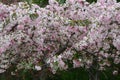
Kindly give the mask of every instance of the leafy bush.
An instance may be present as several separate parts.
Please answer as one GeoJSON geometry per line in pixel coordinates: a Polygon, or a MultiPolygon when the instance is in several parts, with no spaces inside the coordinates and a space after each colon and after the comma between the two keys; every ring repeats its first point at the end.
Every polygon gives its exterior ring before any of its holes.
{"type": "Polygon", "coordinates": [[[46,7],[42,8],[35,4],[32,4],[32,2],[20,2],[16,4],[7,5],[0,3],[0,52],[1,55],[0,58],[0,72],[2,73],[16,75],[21,71],[26,71],[23,73],[27,73],[30,71],[34,72],[29,74],[31,75],[35,72],[33,71],[37,72],[42,80],[45,80],[47,76],[52,74],[56,74],[60,71],[68,70],[72,68],[83,68],[87,72],[90,79],[95,80],[100,79],[99,72],[107,70],[112,70],[114,75],[119,74],[120,58],[120,21],[120,3],[116,2],[116,0],[107,0],[107,2],[104,0],[99,0],[95,3],[90,4],[90,3],[83,0],[66,0],[65,3],[60,1],[49,0],[49,5],[45,6],[46,5],[40,5],[46,7]]]}

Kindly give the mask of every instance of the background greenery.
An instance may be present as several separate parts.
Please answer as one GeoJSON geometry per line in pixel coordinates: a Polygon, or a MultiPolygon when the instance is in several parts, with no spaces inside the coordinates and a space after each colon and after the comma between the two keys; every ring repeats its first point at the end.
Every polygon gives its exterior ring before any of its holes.
{"type": "MultiPolygon", "coordinates": [[[[48,4],[48,0],[32,0],[33,4],[34,3],[37,4],[42,7],[43,7],[48,4]]],[[[60,3],[63,3],[67,0],[56,0],[60,3]]],[[[98,0],[86,0],[91,3],[93,2],[96,2],[98,0]]],[[[120,2],[120,0],[116,0],[119,2],[120,2]]],[[[31,1],[31,0],[27,0],[27,1],[31,1]]],[[[26,0],[24,0],[24,1],[25,1],[26,0]]]]}
{"type": "MultiPolygon", "coordinates": [[[[89,76],[87,72],[87,71],[82,68],[76,68],[78,69],[73,69],[66,71],[60,71],[55,74],[52,74],[48,72],[44,72],[47,74],[41,77],[39,72],[35,71],[25,70],[18,71],[20,72],[15,75],[11,76],[9,72],[5,73],[0,75],[0,80],[89,80],[89,76]]],[[[100,72],[99,76],[100,80],[120,80],[120,74],[118,75],[114,75],[114,77],[111,71],[112,70],[107,70],[105,71],[100,72]]]]}
{"type": "MultiPolygon", "coordinates": [[[[11,74],[9,70],[3,74],[0,74],[0,80],[45,80],[44,77],[46,77],[46,80],[89,80],[89,76],[87,72],[87,71],[82,68],[77,68],[79,69],[73,69],[66,71],[58,71],[57,74],[51,74],[51,73],[47,71],[48,72],[43,72],[46,73],[43,77],[42,75],[42,79],[40,75],[39,77],[40,72],[35,71],[31,70],[23,70],[19,71],[16,75],[12,75],[11,77],[11,74]]],[[[108,69],[108,70],[100,72],[100,80],[120,80],[120,74],[113,76],[111,69],[108,69]]],[[[27,1],[29,4],[34,3],[42,7],[44,7],[48,4],[48,0],[16,0],[16,2],[23,1],[27,1]]],[[[0,0],[1,1],[6,4],[16,3],[15,2],[15,0],[0,0]]],[[[60,2],[61,4],[65,2],[65,0],[58,0],[59,4],[60,2]]],[[[96,0],[86,0],[91,3],[93,2],[96,2],[96,0]]],[[[119,1],[120,1],[120,0],[117,0],[119,1]]]]}
{"type": "MultiPolygon", "coordinates": [[[[9,4],[21,1],[27,1],[29,4],[34,3],[42,7],[44,7],[48,4],[48,0],[0,0],[0,1],[4,3],[9,4]]],[[[67,0],[56,0],[60,3],[63,3],[67,0]]],[[[96,2],[98,0],[86,0],[91,3],[93,2],[96,2]]],[[[116,0],[119,2],[120,2],[120,0],[116,0]]]]}

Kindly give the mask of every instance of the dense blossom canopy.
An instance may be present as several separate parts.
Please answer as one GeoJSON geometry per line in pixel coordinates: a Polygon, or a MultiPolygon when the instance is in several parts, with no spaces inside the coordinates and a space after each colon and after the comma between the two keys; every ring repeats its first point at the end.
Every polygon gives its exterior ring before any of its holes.
{"type": "Polygon", "coordinates": [[[47,68],[54,73],[58,70],[65,70],[71,68],[82,67],[87,69],[93,67],[97,69],[98,70],[104,70],[109,67],[113,67],[116,70],[120,69],[115,65],[120,65],[120,3],[116,2],[116,0],[99,0],[95,3],[90,4],[84,0],[66,0],[66,3],[60,5],[57,1],[53,0],[49,0],[49,5],[48,5],[44,8],[42,8],[34,4],[30,5],[24,2],[19,2],[18,4],[14,5],[11,4],[10,6],[0,3],[0,71],[1,73],[6,71],[7,69],[13,65],[16,65],[17,69],[32,69],[41,70],[45,68],[47,68]],[[72,64],[72,66],[69,65],[72,64]]]}

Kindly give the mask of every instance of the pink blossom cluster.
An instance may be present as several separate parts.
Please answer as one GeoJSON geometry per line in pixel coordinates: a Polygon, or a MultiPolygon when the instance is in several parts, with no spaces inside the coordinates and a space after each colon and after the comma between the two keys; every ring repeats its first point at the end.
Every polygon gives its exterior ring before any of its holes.
{"type": "Polygon", "coordinates": [[[49,0],[49,5],[48,5],[44,8],[42,8],[32,3],[30,7],[26,2],[20,2],[16,5],[12,5],[12,3],[10,6],[0,3],[0,71],[1,73],[5,71],[10,67],[15,64],[17,68],[15,71],[21,69],[34,69],[39,70],[48,69],[55,74],[57,70],[66,70],[70,68],[75,68],[82,67],[88,69],[93,67],[94,68],[98,70],[104,70],[109,67],[114,67],[115,71],[116,70],[120,69],[118,67],[113,65],[119,65],[120,63],[120,3],[116,2],[116,0],[99,0],[95,3],[89,3],[84,0],[66,0],[66,3],[62,4],[60,4],[55,0],[49,0]],[[7,63],[4,65],[3,67],[3,63],[7,63]],[[73,66],[68,66],[71,65],[73,66]]]}
{"type": "Polygon", "coordinates": [[[8,6],[1,3],[0,4],[0,22],[5,19],[8,15],[6,15],[10,12],[9,11],[7,8],[8,6]]]}

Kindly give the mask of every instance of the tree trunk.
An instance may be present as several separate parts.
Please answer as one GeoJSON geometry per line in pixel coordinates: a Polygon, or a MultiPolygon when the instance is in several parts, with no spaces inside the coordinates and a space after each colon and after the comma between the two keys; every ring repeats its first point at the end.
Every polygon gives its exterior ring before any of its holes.
{"type": "Polygon", "coordinates": [[[99,73],[99,71],[95,70],[91,68],[91,69],[88,70],[89,80],[100,80],[99,73]]]}

